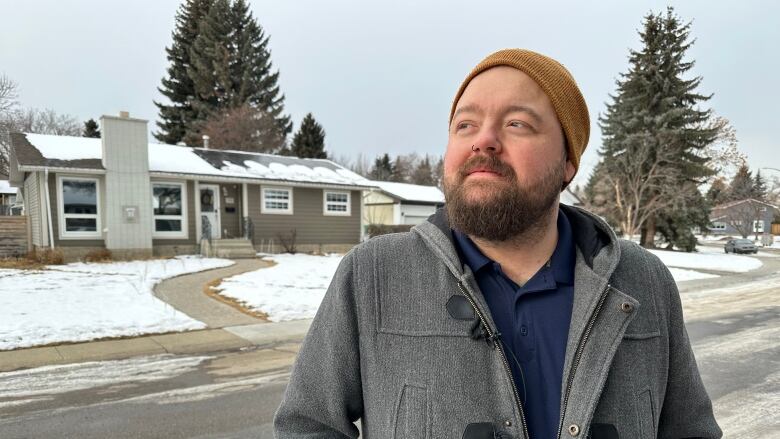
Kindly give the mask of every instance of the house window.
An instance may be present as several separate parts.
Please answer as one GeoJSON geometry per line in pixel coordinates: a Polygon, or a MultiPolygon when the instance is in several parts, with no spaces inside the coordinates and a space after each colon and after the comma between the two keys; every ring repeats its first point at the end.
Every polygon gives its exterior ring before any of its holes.
{"type": "Polygon", "coordinates": [[[268,214],[293,214],[293,193],[292,188],[275,188],[266,187],[262,188],[261,213],[268,214]]]}
{"type": "Polygon", "coordinates": [[[726,230],[726,224],[722,222],[713,222],[711,227],[709,228],[712,230],[718,231],[722,231],[726,230]]]}
{"type": "Polygon", "coordinates": [[[186,187],[185,183],[173,182],[152,182],[152,196],[154,231],[154,236],[158,237],[183,238],[187,238],[186,219],[186,187]]]}
{"type": "Polygon", "coordinates": [[[91,178],[59,177],[58,182],[60,221],[60,237],[65,238],[101,238],[100,226],[98,191],[99,184],[97,179],[91,178]]]}
{"type": "Polygon", "coordinates": [[[349,216],[351,214],[350,210],[350,193],[346,192],[324,191],[324,206],[323,215],[349,216]]]}
{"type": "Polygon", "coordinates": [[[753,233],[763,233],[764,231],[764,221],[760,220],[754,220],[753,223],[753,233]]]}

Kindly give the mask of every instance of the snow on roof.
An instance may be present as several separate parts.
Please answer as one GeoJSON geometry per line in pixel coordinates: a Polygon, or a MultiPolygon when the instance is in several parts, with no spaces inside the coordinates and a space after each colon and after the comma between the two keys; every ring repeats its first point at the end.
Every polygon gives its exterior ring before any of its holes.
{"type": "Polygon", "coordinates": [[[100,159],[102,155],[102,148],[101,139],[78,137],[47,135],[24,133],[28,140],[45,158],[50,159],[70,160],[89,159],[100,159]]]}
{"type": "MultiPolygon", "coordinates": [[[[149,171],[154,172],[248,178],[361,186],[373,186],[371,181],[331,161],[322,159],[308,159],[238,151],[211,150],[164,144],[148,143],[149,171]]],[[[33,134],[25,134],[28,140],[46,159],[65,160],[102,159],[102,146],[101,139],[33,134]]]]}
{"type": "Polygon", "coordinates": [[[377,181],[371,181],[371,184],[380,187],[385,192],[404,201],[412,201],[432,203],[444,203],[445,199],[444,195],[438,187],[393,182],[377,181]]]}
{"type": "Polygon", "coordinates": [[[0,194],[17,194],[18,188],[12,187],[10,185],[8,180],[0,180],[0,194]]]}

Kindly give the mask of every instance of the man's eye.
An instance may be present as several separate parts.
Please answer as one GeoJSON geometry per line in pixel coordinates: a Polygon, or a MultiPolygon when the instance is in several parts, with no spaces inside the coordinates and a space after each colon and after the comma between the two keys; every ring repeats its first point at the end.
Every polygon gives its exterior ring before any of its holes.
{"type": "Polygon", "coordinates": [[[469,122],[461,122],[457,124],[456,129],[459,130],[468,128],[472,126],[473,125],[469,122]]]}
{"type": "Polygon", "coordinates": [[[513,127],[524,128],[522,127],[527,127],[527,125],[525,122],[514,120],[515,121],[510,121],[508,125],[513,127]]]}

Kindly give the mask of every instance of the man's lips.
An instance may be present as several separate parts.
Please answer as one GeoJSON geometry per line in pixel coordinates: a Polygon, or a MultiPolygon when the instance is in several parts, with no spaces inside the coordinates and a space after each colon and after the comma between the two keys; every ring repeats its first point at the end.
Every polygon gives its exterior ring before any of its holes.
{"type": "Polygon", "coordinates": [[[476,168],[469,170],[467,173],[468,176],[475,175],[491,175],[499,177],[503,176],[501,174],[501,173],[491,169],[487,168],[476,168]]]}

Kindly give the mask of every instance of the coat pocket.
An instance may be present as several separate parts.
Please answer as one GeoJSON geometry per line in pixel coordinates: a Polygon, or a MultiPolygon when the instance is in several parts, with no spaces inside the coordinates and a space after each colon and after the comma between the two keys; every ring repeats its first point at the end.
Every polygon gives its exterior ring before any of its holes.
{"type": "Polygon", "coordinates": [[[645,439],[656,438],[655,425],[655,413],[653,407],[651,391],[649,389],[639,393],[636,400],[636,404],[638,420],[638,426],[640,433],[640,438],[645,439]]]}
{"type": "Polygon", "coordinates": [[[427,439],[429,436],[428,432],[429,428],[429,412],[427,391],[426,387],[416,384],[405,384],[402,389],[398,398],[395,412],[394,433],[393,437],[396,439],[427,439]]]}

